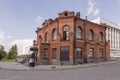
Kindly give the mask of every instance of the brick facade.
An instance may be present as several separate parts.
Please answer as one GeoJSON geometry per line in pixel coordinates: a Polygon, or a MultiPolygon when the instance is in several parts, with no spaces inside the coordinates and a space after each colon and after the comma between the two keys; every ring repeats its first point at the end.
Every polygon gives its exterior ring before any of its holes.
{"type": "Polygon", "coordinates": [[[106,27],[103,23],[103,25],[99,25],[86,20],[80,18],[80,14],[79,11],[76,15],[74,12],[70,11],[65,11],[63,12],[58,14],[58,18],[57,18],[54,20],[51,19],[45,20],[41,28],[38,28],[36,32],[37,34],[37,39],[34,43],[34,47],[35,45],[38,49],[38,62],[39,60],[41,64],[76,64],[83,63],[96,62],[108,60],[110,59],[110,46],[109,42],[110,41],[106,42],[105,37],[105,31],[106,27]]]}

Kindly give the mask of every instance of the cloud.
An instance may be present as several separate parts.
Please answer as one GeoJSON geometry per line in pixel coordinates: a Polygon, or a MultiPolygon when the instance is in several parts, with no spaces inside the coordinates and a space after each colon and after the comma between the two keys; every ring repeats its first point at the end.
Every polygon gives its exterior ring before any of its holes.
{"type": "Polygon", "coordinates": [[[96,4],[94,0],[87,0],[88,2],[87,15],[88,17],[90,14],[94,14],[92,15],[95,16],[99,15],[100,10],[98,9],[100,8],[96,8],[96,4]]]}
{"type": "Polygon", "coordinates": [[[39,16],[36,18],[36,22],[39,23],[43,23],[44,20],[45,19],[39,16]]]}
{"type": "Polygon", "coordinates": [[[11,37],[10,35],[6,35],[5,32],[1,31],[0,32],[0,44],[4,46],[6,45],[11,37]]]}
{"type": "Polygon", "coordinates": [[[11,36],[6,34],[4,31],[0,31],[0,45],[3,45],[4,46],[6,51],[10,51],[8,50],[12,47],[11,46],[16,44],[18,49],[18,55],[24,54],[23,53],[23,47],[28,45],[32,45],[33,43],[33,39],[25,39],[13,40],[15,41],[11,40],[13,38],[11,36]]]}
{"type": "Polygon", "coordinates": [[[100,15],[99,14],[99,9],[96,9],[94,12],[94,16],[100,15]]]}
{"type": "Polygon", "coordinates": [[[15,40],[9,43],[10,47],[11,46],[16,44],[18,49],[18,55],[22,55],[23,53],[23,47],[27,45],[32,45],[33,43],[33,39],[22,39],[20,40],[15,40]]]}
{"type": "Polygon", "coordinates": [[[87,15],[90,15],[94,10],[95,3],[92,2],[92,0],[88,0],[88,6],[87,11],[87,15]]]}

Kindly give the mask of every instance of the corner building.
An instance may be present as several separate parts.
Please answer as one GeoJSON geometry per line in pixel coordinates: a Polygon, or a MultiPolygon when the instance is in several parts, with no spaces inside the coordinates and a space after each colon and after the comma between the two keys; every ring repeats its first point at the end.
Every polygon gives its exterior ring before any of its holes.
{"type": "Polygon", "coordinates": [[[72,11],[65,11],[63,12],[58,14],[58,18],[54,19],[56,20],[49,19],[44,21],[41,28],[37,28],[37,32],[36,30],[37,35],[37,39],[36,42],[35,40],[33,45],[37,47],[38,49],[38,54],[37,52],[38,60],[42,64],[56,64],[60,65],[67,64],[77,64],[86,63],[97,62],[102,61],[109,60],[110,56],[110,47],[109,40],[107,43],[105,39],[106,35],[105,34],[106,26],[105,24],[101,25],[96,24],[86,20],[80,18],[80,12],[76,13],[76,14],[72,11]]]}

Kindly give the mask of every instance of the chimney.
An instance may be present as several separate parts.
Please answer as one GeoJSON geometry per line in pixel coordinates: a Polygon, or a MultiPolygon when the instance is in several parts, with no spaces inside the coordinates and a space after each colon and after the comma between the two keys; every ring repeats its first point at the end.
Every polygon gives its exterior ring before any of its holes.
{"type": "Polygon", "coordinates": [[[80,18],[80,12],[77,12],[76,15],[77,18],[80,18]]]}

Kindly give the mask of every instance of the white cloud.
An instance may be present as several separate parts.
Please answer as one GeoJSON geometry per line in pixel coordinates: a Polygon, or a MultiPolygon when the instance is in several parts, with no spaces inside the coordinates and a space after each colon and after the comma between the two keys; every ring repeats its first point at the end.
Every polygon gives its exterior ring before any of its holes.
{"type": "Polygon", "coordinates": [[[39,16],[36,18],[36,22],[39,23],[43,23],[44,20],[45,19],[39,16]]]}
{"type": "Polygon", "coordinates": [[[93,16],[95,16],[99,15],[100,10],[98,9],[100,8],[96,8],[96,4],[94,0],[87,0],[88,2],[87,15],[87,16],[93,14],[93,16]]]}
{"type": "Polygon", "coordinates": [[[88,6],[87,11],[87,15],[90,15],[94,10],[95,3],[92,2],[92,0],[88,0],[88,6]]]}
{"type": "Polygon", "coordinates": [[[20,40],[15,40],[9,43],[10,47],[11,46],[16,44],[18,49],[18,55],[22,55],[23,53],[23,47],[27,45],[32,45],[33,43],[33,39],[22,39],[20,40]]]}
{"type": "Polygon", "coordinates": [[[94,16],[100,15],[99,14],[99,9],[96,9],[94,12],[94,16]]]}
{"type": "Polygon", "coordinates": [[[3,45],[4,46],[6,51],[8,51],[11,47],[11,46],[16,44],[18,48],[18,55],[24,54],[23,53],[23,47],[27,45],[32,45],[33,43],[33,39],[23,39],[11,41],[11,36],[10,35],[6,35],[6,33],[2,31],[0,31],[0,45],[3,45]]]}
{"type": "Polygon", "coordinates": [[[0,32],[0,44],[5,46],[8,42],[11,37],[10,35],[6,35],[5,32],[1,31],[0,32]]]}

